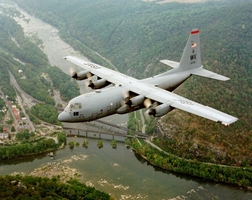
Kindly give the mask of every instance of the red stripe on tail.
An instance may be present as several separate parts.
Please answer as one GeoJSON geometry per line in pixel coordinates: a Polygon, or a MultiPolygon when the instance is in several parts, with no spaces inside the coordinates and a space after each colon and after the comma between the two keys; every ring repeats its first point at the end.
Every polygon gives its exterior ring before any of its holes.
{"type": "Polygon", "coordinates": [[[199,32],[199,30],[197,29],[195,29],[191,31],[191,34],[198,34],[199,32]]]}

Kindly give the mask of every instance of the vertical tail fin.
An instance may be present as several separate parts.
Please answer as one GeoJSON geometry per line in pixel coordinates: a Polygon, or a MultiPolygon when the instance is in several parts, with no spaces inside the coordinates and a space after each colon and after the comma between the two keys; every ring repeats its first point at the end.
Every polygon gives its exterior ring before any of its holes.
{"type": "MultiPolygon", "coordinates": [[[[229,78],[216,73],[210,71],[203,68],[201,61],[200,40],[199,34],[199,30],[197,29],[193,29],[190,33],[190,35],[185,48],[182,55],[180,62],[173,61],[169,60],[161,60],[161,62],[174,68],[176,68],[175,72],[179,72],[189,70],[191,75],[195,75],[214,79],[224,81],[229,80],[229,78]]],[[[160,75],[165,75],[170,74],[171,71],[172,73],[172,70],[171,70],[160,75]]]]}
{"type": "Polygon", "coordinates": [[[190,35],[183,53],[179,64],[179,68],[181,68],[181,70],[186,70],[190,69],[197,68],[201,67],[201,60],[200,43],[199,30],[197,29],[193,29],[190,33],[190,35]]]}

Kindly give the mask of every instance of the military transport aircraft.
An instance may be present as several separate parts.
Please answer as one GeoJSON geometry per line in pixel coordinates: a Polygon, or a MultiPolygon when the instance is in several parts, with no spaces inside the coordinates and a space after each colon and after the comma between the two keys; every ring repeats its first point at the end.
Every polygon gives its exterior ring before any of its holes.
{"type": "Polygon", "coordinates": [[[72,77],[77,80],[83,80],[87,79],[90,87],[95,91],[83,94],[72,99],[62,113],[59,114],[58,119],[62,122],[82,122],[95,120],[104,117],[115,114],[123,114],[147,107],[147,113],[156,117],[160,117],[177,108],[214,121],[219,122],[225,125],[229,125],[238,119],[215,109],[200,104],[180,96],[172,92],[175,89],[192,75],[195,75],[225,81],[230,79],[205,69],[204,70],[201,61],[199,29],[193,29],[190,33],[187,43],[182,56],[180,62],[168,60],[161,60],[161,62],[175,68],[166,72],[155,76],[140,80],[134,78],[79,58],[71,56],[66,56],[65,59],[84,69],[79,72],[74,72],[72,77]],[[91,76],[97,76],[96,80],[91,76]],[[112,88],[107,86],[112,84],[112,88]]]}

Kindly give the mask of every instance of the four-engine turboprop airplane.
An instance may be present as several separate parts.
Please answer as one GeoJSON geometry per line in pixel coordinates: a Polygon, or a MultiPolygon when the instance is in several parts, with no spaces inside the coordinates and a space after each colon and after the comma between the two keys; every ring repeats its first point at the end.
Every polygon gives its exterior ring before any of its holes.
{"type": "Polygon", "coordinates": [[[175,108],[183,110],[214,121],[219,122],[225,125],[229,125],[238,119],[215,109],[200,104],[180,96],[172,92],[175,89],[192,75],[196,75],[224,81],[229,80],[229,78],[204,69],[201,63],[200,40],[198,28],[191,31],[191,32],[182,56],[179,63],[174,61],[166,60],[161,60],[161,62],[172,67],[173,69],[159,75],[140,80],[134,78],[93,63],[71,56],[67,56],[64,58],[85,70],[74,73],[72,77],[78,80],[89,80],[89,87],[95,89],[95,91],[77,96],[70,101],[65,109],[58,117],[59,121],[64,122],[82,122],[95,120],[104,117],[115,114],[123,114],[147,107],[147,114],[157,117],[163,116],[175,108]],[[97,76],[96,80],[90,79],[93,75],[97,76]],[[112,84],[112,87],[105,87],[112,84]]]}

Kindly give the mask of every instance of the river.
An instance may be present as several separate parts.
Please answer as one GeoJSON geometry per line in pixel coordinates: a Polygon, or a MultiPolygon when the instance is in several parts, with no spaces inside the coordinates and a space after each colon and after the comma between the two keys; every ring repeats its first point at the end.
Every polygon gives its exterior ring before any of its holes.
{"type": "MultiPolygon", "coordinates": [[[[68,167],[75,168],[81,175],[81,180],[87,184],[95,186],[98,189],[109,193],[117,199],[210,199],[242,199],[247,200],[252,199],[252,193],[236,187],[232,187],[227,185],[213,182],[184,175],[167,172],[154,167],[149,164],[138,155],[135,154],[131,149],[127,149],[123,143],[117,143],[117,150],[111,147],[110,141],[104,140],[104,147],[100,149],[96,146],[98,140],[94,139],[88,139],[89,145],[87,149],[82,147],[76,147],[72,150],[67,146],[63,149],[59,150],[55,152],[54,161],[60,163],[67,163],[68,167]],[[80,156],[85,155],[85,159],[73,159],[73,155],[80,156]]],[[[50,63],[61,68],[65,73],[69,73],[70,63],[64,61],[62,57],[68,55],[76,55],[85,58],[60,39],[57,29],[45,23],[39,19],[29,15],[21,9],[17,7],[26,19],[30,19],[30,22],[28,23],[20,19],[16,19],[23,28],[26,34],[32,34],[36,33],[44,42],[44,46],[43,50],[48,56],[50,63]]],[[[41,155],[12,161],[0,162],[0,175],[16,172],[29,174],[42,165],[52,161],[47,155],[41,155]]],[[[117,115],[116,119],[107,119],[110,120],[117,120],[118,123],[124,123],[128,119],[125,116],[119,117],[117,115]]],[[[84,138],[68,138],[68,140],[78,141],[81,145],[84,138]]]]}
{"type": "MultiPolygon", "coordinates": [[[[59,163],[63,164],[67,163],[68,166],[77,170],[81,175],[81,180],[88,185],[94,186],[98,189],[111,194],[117,199],[210,199],[252,199],[252,194],[238,188],[232,187],[217,183],[210,182],[184,175],[171,173],[152,166],[131,150],[126,148],[124,143],[117,142],[117,148],[113,149],[111,146],[110,141],[104,140],[104,146],[100,150],[97,146],[97,139],[92,139],[88,138],[89,144],[87,149],[81,146],[80,147],[76,147],[72,150],[67,146],[63,149],[56,151],[53,161],[59,163]],[[72,155],[85,159],[74,160],[72,155]]],[[[28,174],[42,165],[52,161],[49,156],[36,156],[38,157],[26,158],[9,162],[2,162],[0,166],[0,174],[9,174],[15,172],[28,174]]],[[[84,139],[85,138],[68,138],[68,141],[73,140],[74,142],[78,141],[81,145],[84,139]]]]}

